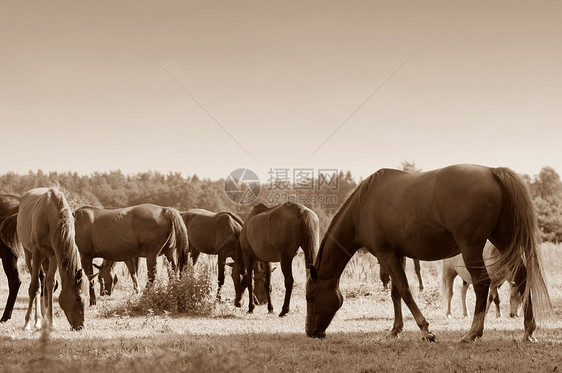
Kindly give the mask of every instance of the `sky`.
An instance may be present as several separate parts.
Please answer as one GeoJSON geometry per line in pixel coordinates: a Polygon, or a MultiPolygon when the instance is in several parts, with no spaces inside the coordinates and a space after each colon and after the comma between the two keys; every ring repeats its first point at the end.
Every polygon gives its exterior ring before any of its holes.
{"type": "Polygon", "coordinates": [[[235,168],[249,168],[265,179],[270,169],[347,169],[357,178],[363,178],[383,167],[398,168],[405,160],[426,171],[459,162],[508,167],[533,177],[546,165],[562,174],[562,43],[561,2],[555,1],[263,1],[93,1],[9,2],[1,0],[0,19],[0,172],[68,171],[86,174],[120,169],[126,175],[145,171],[176,172],[214,179],[224,178],[235,168]]]}

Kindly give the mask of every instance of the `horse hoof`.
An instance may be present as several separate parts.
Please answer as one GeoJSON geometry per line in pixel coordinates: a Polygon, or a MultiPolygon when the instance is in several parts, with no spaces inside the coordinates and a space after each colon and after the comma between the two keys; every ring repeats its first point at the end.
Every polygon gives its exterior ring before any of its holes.
{"type": "Polygon", "coordinates": [[[422,337],[422,341],[425,342],[436,342],[436,336],[432,333],[428,333],[422,337]]]}
{"type": "Polygon", "coordinates": [[[529,343],[533,344],[537,342],[537,339],[533,336],[526,336],[523,338],[523,342],[528,343],[529,343]]]}
{"type": "Polygon", "coordinates": [[[283,317],[288,314],[289,311],[287,310],[283,310],[279,315],[279,317],[283,317]]]}
{"type": "Polygon", "coordinates": [[[235,307],[240,308],[241,308],[241,303],[240,302],[236,302],[234,303],[235,307]]]}

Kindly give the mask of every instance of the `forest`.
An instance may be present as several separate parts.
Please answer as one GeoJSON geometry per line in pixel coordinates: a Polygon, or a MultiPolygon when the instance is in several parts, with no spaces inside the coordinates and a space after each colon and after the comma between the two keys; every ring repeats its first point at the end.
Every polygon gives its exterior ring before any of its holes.
{"type": "MultiPolygon", "coordinates": [[[[122,207],[145,203],[174,207],[181,211],[196,208],[206,209],[212,211],[228,211],[233,212],[245,218],[253,206],[259,202],[271,205],[296,197],[319,216],[322,235],[341,205],[361,180],[356,180],[349,171],[337,171],[337,183],[319,188],[299,188],[292,179],[288,184],[283,180],[284,187],[281,191],[284,199],[279,199],[280,188],[276,180],[262,181],[261,192],[252,203],[240,204],[231,201],[225,191],[225,179],[213,180],[192,175],[184,177],[180,172],[164,174],[157,171],[150,171],[128,175],[118,170],[106,172],[95,172],[89,175],[82,175],[75,172],[45,172],[38,170],[22,174],[7,172],[0,175],[0,193],[21,195],[31,188],[46,186],[58,186],[67,192],[69,201],[73,208],[88,205],[110,208],[122,207]],[[332,198],[321,198],[328,196],[332,198]]],[[[538,215],[541,234],[543,240],[557,243],[562,241],[562,182],[559,175],[553,168],[545,166],[535,175],[520,175],[529,186],[538,215]]],[[[419,172],[414,162],[402,162],[401,169],[410,172],[419,172]]],[[[316,180],[310,180],[312,185],[322,185],[317,175],[316,180]]]]}

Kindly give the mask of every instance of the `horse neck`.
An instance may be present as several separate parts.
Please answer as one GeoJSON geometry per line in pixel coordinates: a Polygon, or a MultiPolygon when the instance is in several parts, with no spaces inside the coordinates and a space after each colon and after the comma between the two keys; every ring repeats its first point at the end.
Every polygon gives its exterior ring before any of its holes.
{"type": "Polygon", "coordinates": [[[345,211],[336,215],[335,220],[326,233],[323,240],[317,257],[316,264],[319,279],[331,279],[338,280],[345,268],[351,258],[361,246],[356,240],[355,229],[353,221],[353,203],[347,206],[345,211]]]}

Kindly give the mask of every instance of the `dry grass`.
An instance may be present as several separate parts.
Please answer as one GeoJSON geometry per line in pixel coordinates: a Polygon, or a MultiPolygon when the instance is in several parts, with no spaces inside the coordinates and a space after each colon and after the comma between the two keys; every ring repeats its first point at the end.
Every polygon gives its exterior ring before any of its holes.
{"type": "MultiPolygon", "coordinates": [[[[397,340],[388,340],[385,335],[392,325],[393,311],[389,293],[383,289],[379,279],[376,259],[366,253],[355,256],[342,277],[341,286],[346,300],[327,331],[329,335],[323,340],[308,339],[304,334],[305,307],[304,294],[304,266],[302,257],[296,257],[294,265],[295,283],[290,314],[283,318],[267,313],[266,306],[257,307],[252,315],[246,314],[247,308],[237,309],[232,305],[234,293],[229,275],[223,290],[223,300],[209,317],[179,317],[149,313],[141,316],[120,315],[103,317],[107,310],[131,299],[132,283],[124,272],[113,296],[99,299],[98,304],[88,310],[86,329],[80,332],[72,332],[58,305],[55,306],[57,326],[42,343],[40,332],[26,332],[22,330],[27,297],[28,274],[24,274],[24,282],[14,312],[14,318],[0,327],[0,371],[62,371],[102,369],[107,372],[138,371],[142,372],[259,371],[283,372],[294,371],[326,372],[333,371],[365,372],[386,371],[489,371],[552,372],[562,370],[562,246],[544,245],[544,256],[550,292],[555,308],[555,316],[541,325],[536,333],[539,343],[531,345],[520,342],[523,335],[523,320],[508,318],[507,286],[501,288],[503,318],[496,319],[490,311],[483,338],[473,345],[460,344],[459,340],[470,327],[471,319],[462,318],[459,301],[460,280],[455,285],[453,319],[446,319],[440,291],[440,262],[422,263],[422,271],[426,288],[421,294],[418,290],[411,260],[407,262],[407,270],[414,296],[437,338],[436,344],[421,343],[418,329],[408,310],[404,310],[405,326],[402,336],[397,340]]],[[[284,293],[282,272],[277,268],[272,279],[274,308],[280,309],[284,293]]],[[[3,274],[0,278],[0,301],[5,302],[8,289],[3,274]]],[[[213,286],[216,278],[216,265],[207,260],[213,272],[213,286]]],[[[166,276],[166,271],[159,266],[159,276],[166,276]]],[[[469,304],[474,304],[473,293],[469,292],[469,304]]]]}

